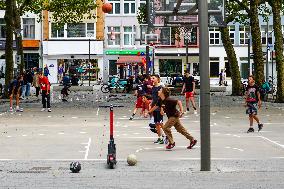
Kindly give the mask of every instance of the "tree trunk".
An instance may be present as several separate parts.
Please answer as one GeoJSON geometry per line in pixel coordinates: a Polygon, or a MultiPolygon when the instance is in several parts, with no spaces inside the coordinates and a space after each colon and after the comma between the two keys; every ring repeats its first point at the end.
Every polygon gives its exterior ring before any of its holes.
{"type": "Polygon", "coordinates": [[[283,60],[284,62],[283,55],[283,45],[281,20],[281,16],[280,14],[281,10],[281,6],[282,0],[274,0],[272,4],[271,3],[273,15],[273,26],[275,38],[275,44],[276,60],[277,80],[277,88],[276,101],[279,102],[284,102],[284,65],[283,60]]]}
{"type": "Polygon", "coordinates": [[[7,97],[8,97],[8,87],[10,83],[10,82],[13,78],[13,70],[14,66],[13,57],[13,29],[14,31],[13,22],[13,1],[15,0],[6,0],[6,6],[5,17],[4,17],[6,25],[6,34],[5,53],[5,61],[6,65],[5,74],[5,85],[4,96],[7,97]]]}
{"type": "MultiPolygon", "coordinates": [[[[22,41],[22,35],[20,34],[16,34],[15,41],[16,39],[17,49],[17,55],[21,56],[20,57],[20,63],[19,68],[20,74],[23,74],[23,71],[25,67],[24,62],[23,50],[22,41]]],[[[13,7],[15,19],[14,22],[15,20],[15,30],[21,31],[21,19],[20,15],[19,10],[16,4],[16,1],[14,1],[13,7]]]]}
{"type": "Polygon", "coordinates": [[[241,95],[242,91],[241,86],[241,81],[240,72],[237,59],[233,45],[232,46],[231,40],[229,35],[229,31],[227,27],[221,27],[220,29],[222,41],[225,49],[230,66],[231,75],[232,83],[232,95],[235,96],[241,95]]]}
{"type": "Polygon", "coordinates": [[[264,65],[263,56],[261,39],[261,35],[259,23],[258,12],[259,0],[251,0],[250,3],[250,9],[251,11],[249,15],[250,17],[251,32],[252,38],[252,46],[254,57],[253,55],[254,65],[254,74],[256,83],[259,87],[261,85],[264,78],[264,65]]]}

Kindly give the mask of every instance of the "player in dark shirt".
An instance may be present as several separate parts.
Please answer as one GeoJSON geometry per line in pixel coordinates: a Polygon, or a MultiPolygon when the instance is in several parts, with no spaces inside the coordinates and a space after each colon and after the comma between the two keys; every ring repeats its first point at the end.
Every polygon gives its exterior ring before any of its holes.
{"type": "Polygon", "coordinates": [[[253,76],[249,76],[248,81],[248,85],[246,89],[245,106],[247,107],[246,112],[249,116],[250,125],[248,130],[247,133],[252,132],[254,132],[253,123],[253,119],[255,119],[257,121],[258,125],[258,131],[259,131],[263,128],[263,124],[261,123],[260,122],[258,117],[257,116],[258,109],[261,107],[261,102],[259,89],[257,85],[255,83],[254,78],[253,76]]]}
{"type": "MultiPolygon", "coordinates": [[[[135,108],[134,108],[132,116],[128,119],[131,120],[133,120],[134,117],[139,107],[140,108],[142,109],[143,107],[142,104],[143,106],[142,96],[143,96],[145,92],[143,88],[143,84],[140,82],[136,87],[136,89],[134,95],[138,97],[137,98],[135,105],[135,108]]],[[[141,111],[141,116],[142,114],[142,110],[141,111]]]]}
{"type": "Polygon", "coordinates": [[[182,117],[183,113],[183,109],[181,101],[169,97],[170,95],[170,91],[168,88],[164,88],[164,87],[159,90],[158,94],[161,100],[160,106],[161,110],[161,114],[167,113],[166,114],[168,118],[167,122],[164,124],[163,129],[168,138],[169,142],[169,143],[166,147],[166,149],[172,149],[175,145],[171,131],[171,127],[174,126],[177,131],[178,132],[185,136],[186,138],[190,140],[190,145],[186,148],[191,150],[193,146],[196,145],[197,141],[194,137],[191,136],[183,126],[181,123],[179,118],[182,117]],[[176,107],[178,104],[180,111],[177,110],[176,107]]]}
{"type": "Polygon", "coordinates": [[[183,87],[181,93],[181,94],[185,93],[186,102],[187,112],[189,112],[189,100],[190,100],[194,110],[194,114],[197,114],[197,111],[194,99],[195,88],[195,84],[194,77],[190,76],[189,72],[187,71],[186,70],[185,77],[183,79],[183,87]]]}

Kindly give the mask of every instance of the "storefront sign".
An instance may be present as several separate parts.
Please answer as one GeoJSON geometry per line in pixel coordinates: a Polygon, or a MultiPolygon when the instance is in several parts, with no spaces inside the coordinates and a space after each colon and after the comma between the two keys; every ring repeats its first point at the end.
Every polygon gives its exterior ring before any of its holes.
{"type": "Polygon", "coordinates": [[[145,56],[145,51],[143,50],[106,50],[105,53],[107,55],[136,55],[140,54],[142,55],[144,54],[145,56]]]}

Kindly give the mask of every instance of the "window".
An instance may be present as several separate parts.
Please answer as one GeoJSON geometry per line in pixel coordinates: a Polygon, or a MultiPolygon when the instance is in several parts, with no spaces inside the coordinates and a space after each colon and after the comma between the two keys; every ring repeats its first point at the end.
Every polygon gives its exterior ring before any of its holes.
{"type": "Polygon", "coordinates": [[[144,6],[146,6],[146,0],[140,0],[140,2],[139,7],[144,6]]]}
{"type": "Polygon", "coordinates": [[[136,12],[135,4],[135,0],[124,0],[124,4],[123,2],[124,6],[124,14],[135,14],[136,12]]]}
{"type": "Polygon", "coordinates": [[[165,77],[173,75],[182,75],[182,60],[180,59],[160,59],[159,62],[159,72],[161,77],[165,77]]]}
{"type": "Polygon", "coordinates": [[[217,57],[210,57],[210,77],[219,77],[219,58],[217,57]]]}
{"type": "Polygon", "coordinates": [[[133,36],[132,27],[124,27],[124,45],[133,45],[133,36]]]}
{"type": "Polygon", "coordinates": [[[108,45],[111,46],[115,46],[115,45],[119,46],[120,44],[120,28],[119,26],[117,27],[108,27],[107,38],[108,36],[108,45]]]}
{"type": "Polygon", "coordinates": [[[211,45],[219,45],[220,43],[220,33],[219,28],[215,27],[211,28],[209,28],[209,40],[211,45]]]}
{"type": "Polygon", "coordinates": [[[107,1],[111,4],[112,4],[112,11],[109,13],[107,14],[120,14],[120,0],[111,0],[107,1]]]}
{"type": "Polygon", "coordinates": [[[94,23],[87,23],[87,38],[89,33],[89,36],[93,36],[94,38],[95,34],[94,28],[95,29],[94,23]]]}
{"type": "MultiPolygon", "coordinates": [[[[267,26],[262,25],[261,28],[261,34],[262,44],[266,45],[267,43],[267,34],[266,29],[267,31],[267,26]]],[[[272,33],[273,29],[272,25],[269,25],[268,30],[268,43],[271,44],[272,44],[272,33]]]]}
{"type": "Polygon", "coordinates": [[[64,26],[58,27],[57,28],[55,23],[51,23],[51,38],[63,38],[64,36],[64,26]]]}
{"type": "Polygon", "coordinates": [[[234,46],[235,42],[235,26],[229,26],[229,33],[231,41],[231,42],[234,46]]]}
{"type": "Polygon", "coordinates": [[[6,27],[5,24],[6,26],[4,18],[0,18],[0,38],[6,38],[6,27]]]}
{"type": "MultiPolygon", "coordinates": [[[[191,31],[189,31],[188,37],[189,37],[188,41],[188,45],[197,45],[197,27],[193,27],[191,31]]],[[[184,35],[184,44],[186,44],[186,38],[184,35]]]]}
{"type": "Polygon", "coordinates": [[[109,60],[109,75],[117,75],[117,66],[116,61],[118,60],[109,60]]]}
{"type": "Polygon", "coordinates": [[[77,24],[67,24],[67,36],[68,38],[81,37],[86,37],[86,28],[85,23],[81,23],[77,24]]]}
{"type": "Polygon", "coordinates": [[[240,26],[239,30],[240,40],[240,45],[243,45],[248,44],[249,34],[250,36],[250,30],[249,26],[240,26]]]}
{"type": "Polygon", "coordinates": [[[23,38],[34,39],[35,39],[35,19],[33,18],[23,18],[23,38]]]}

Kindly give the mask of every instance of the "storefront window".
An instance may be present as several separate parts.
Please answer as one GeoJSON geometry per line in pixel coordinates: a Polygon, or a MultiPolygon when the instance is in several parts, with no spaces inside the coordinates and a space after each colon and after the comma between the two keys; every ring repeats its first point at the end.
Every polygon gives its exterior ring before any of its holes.
{"type": "Polygon", "coordinates": [[[182,60],[180,59],[160,59],[159,64],[159,72],[161,77],[173,76],[177,75],[181,75],[182,73],[182,60]]]}
{"type": "Polygon", "coordinates": [[[116,60],[109,60],[109,75],[117,75],[117,67],[116,60]]]}

